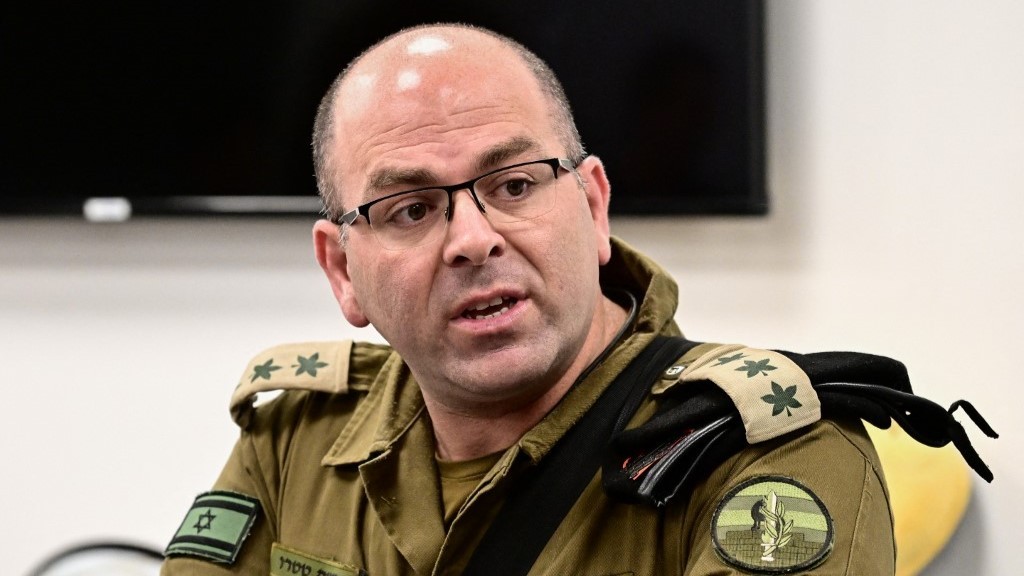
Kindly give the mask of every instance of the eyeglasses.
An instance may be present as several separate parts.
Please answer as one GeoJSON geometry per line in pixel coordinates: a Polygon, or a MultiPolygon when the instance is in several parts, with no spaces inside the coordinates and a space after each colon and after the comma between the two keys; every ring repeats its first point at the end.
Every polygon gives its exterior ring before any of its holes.
{"type": "Polygon", "coordinates": [[[494,170],[461,184],[423,188],[390,194],[362,205],[332,220],[337,224],[354,225],[359,216],[363,216],[378,241],[385,249],[399,250],[422,245],[441,236],[447,224],[453,217],[453,193],[467,189],[477,208],[493,222],[510,223],[533,219],[550,211],[553,205],[552,198],[559,170],[574,171],[578,164],[563,158],[551,158],[511,165],[494,170]]]}

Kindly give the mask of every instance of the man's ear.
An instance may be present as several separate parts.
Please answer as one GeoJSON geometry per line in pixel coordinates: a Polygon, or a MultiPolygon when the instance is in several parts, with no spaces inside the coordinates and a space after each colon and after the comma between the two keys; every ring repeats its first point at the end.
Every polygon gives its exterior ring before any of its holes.
{"type": "Polygon", "coordinates": [[[588,156],[580,164],[577,170],[584,184],[585,192],[594,226],[598,249],[599,263],[604,266],[611,258],[610,229],[608,212],[610,197],[610,185],[601,160],[595,156],[588,156]]]}
{"type": "Polygon", "coordinates": [[[325,273],[329,282],[334,295],[339,304],[343,314],[350,324],[357,327],[366,327],[369,323],[358,301],[348,270],[347,254],[340,241],[340,227],[336,224],[327,220],[321,219],[314,224],[313,231],[313,242],[317,261],[325,273]]]}

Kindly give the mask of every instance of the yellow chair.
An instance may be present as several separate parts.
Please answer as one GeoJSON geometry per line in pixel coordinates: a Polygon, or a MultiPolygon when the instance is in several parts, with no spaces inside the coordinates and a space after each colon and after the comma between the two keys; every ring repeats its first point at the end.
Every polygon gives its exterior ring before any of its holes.
{"type": "Polygon", "coordinates": [[[914,576],[920,573],[946,545],[964,516],[971,494],[971,472],[958,451],[951,444],[938,449],[922,445],[905,433],[896,423],[884,430],[865,424],[878,452],[888,484],[894,516],[894,528],[897,551],[896,576],[914,576]]]}

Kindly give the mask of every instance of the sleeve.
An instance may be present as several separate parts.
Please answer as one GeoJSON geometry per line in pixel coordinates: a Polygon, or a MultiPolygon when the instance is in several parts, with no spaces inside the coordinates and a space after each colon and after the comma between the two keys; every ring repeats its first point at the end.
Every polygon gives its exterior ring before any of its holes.
{"type": "Polygon", "coordinates": [[[208,513],[214,518],[208,525],[215,528],[218,516],[225,521],[231,516],[238,517],[236,511],[218,509],[215,501],[212,508],[204,508],[199,500],[209,495],[231,495],[243,500],[257,502],[255,516],[247,530],[239,530],[228,534],[221,543],[214,542],[209,544],[219,546],[234,557],[228,562],[223,556],[217,559],[195,553],[168,555],[161,568],[161,576],[269,575],[271,547],[276,539],[276,504],[273,491],[269,487],[278,485],[276,478],[278,472],[276,466],[267,466],[260,461],[252,434],[243,431],[212,491],[200,496],[185,518],[168,549],[174,546],[184,531],[191,537],[208,537],[213,533],[197,534],[192,526],[205,527],[201,514],[208,513]],[[192,518],[198,518],[194,526],[192,518]]]}
{"type": "Polygon", "coordinates": [[[821,421],[802,431],[750,447],[721,465],[693,494],[684,521],[682,547],[687,551],[682,572],[688,576],[718,576],[755,573],[772,573],[831,575],[892,575],[895,571],[895,548],[890,504],[880,463],[861,422],[821,421]]]}
{"type": "Polygon", "coordinates": [[[243,373],[242,383],[232,397],[232,415],[243,431],[212,490],[199,495],[171,540],[161,572],[162,576],[243,574],[264,575],[269,573],[272,546],[280,539],[281,503],[284,489],[285,466],[289,463],[319,461],[349,420],[356,407],[389,361],[399,360],[389,347],[375,344],[356,344],[347,341],[289,344],[268,349],[255,357],[243,373]],[[269,377],[258,378],[260,366],[272,366],[275,358],[296,358],[301,368],[296,374],[282,377],[287,370],[276,372],[271,386],[269,377]],[[285,391],[255,409],[252,395],[272,389],[285,391]]]}

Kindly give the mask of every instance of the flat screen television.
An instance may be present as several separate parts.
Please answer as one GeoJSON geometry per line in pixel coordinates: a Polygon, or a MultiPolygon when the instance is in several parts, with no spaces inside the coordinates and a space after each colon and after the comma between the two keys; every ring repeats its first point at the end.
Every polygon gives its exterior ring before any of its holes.
{"type": "Polygon", "coordinates": [[[402,27],[422,22],[459,21],[482,25],[516,38],[548,61],[565,85],[587,150],[603,158],[613,185],[613,214],[765,214],[764,21],[762,2],[746,0],[639,0],[634,2],[522,0],[515,2],[376,0],[309,0],[187,3],[163,1],[125,2],[19,2],[6,9],[0,36],[4,114],[2,167],[0,171],[0,215],[81,215],[91,199],[121,199],[100,202],[99,216],[121,214],[125,205],[133,215],[270,214],[316,214],[319,208],[308,144],[317,101],[343,65],[371,43],[402,27]]]}

